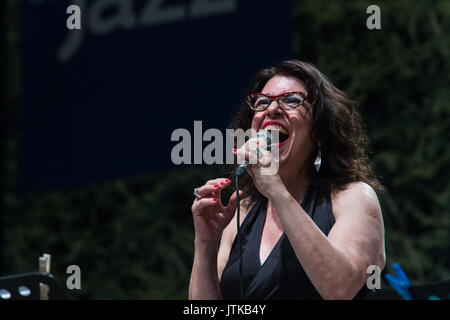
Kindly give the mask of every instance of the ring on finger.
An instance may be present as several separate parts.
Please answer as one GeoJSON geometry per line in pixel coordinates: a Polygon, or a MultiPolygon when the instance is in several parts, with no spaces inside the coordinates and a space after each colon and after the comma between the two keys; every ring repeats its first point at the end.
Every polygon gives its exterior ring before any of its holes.
{"type": "Polygon", "coordinates": [[[200,188],[201,187],[196,187],[195,189],[194,187],[194,192],[193,193],[196,198],[200,199],[201,197],[198,192],[198,191],[200,188]]]}

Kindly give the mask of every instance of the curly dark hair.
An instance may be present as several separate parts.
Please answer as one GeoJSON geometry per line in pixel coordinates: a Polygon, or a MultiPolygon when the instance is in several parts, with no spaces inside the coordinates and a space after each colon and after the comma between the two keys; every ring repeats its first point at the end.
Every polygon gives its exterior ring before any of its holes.
{"type": "MultiPolygon", "coordinates": [[[[308,171],[310,181],[312,185],[324,191],[329,192],[345,189],[349,183],[361,181],[367,183],[376,191],[382,191],[383,187],[376,178],[370,165],[367,153],[368,141],[364,126],[353,102],[341,91],[334,86],[315,66],[309,63],[296,60],[286,60],[273,67],[261,70],[254,75],[248,86],[246,94],[261,92],[266,83],[274,76],[287,76],[294,77],[302,81],[308,90],[309,100],[312,105],[313,124],[310,135],[315,147],[307,160],[310,165],[308,171]],[[318,150],[320,144],[322,163],[318,173],[315,169],[313,163],[318,150]]],[[[238,112],[233,119],[232,124],[233,129],[250,129],[254,113],[244,99],[238,112]]],[[[257,190],[248,174],[240,178],[240,188],[244,193],[243,197],[252,202],[256,201],[261,195],[257,190]]]]}

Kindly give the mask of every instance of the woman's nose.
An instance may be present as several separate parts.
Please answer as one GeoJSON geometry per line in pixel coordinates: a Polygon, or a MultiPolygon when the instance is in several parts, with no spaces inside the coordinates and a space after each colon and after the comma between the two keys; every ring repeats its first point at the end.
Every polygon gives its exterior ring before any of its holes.
{"type": "Polygon", "coordinates": [[[281,113],[281,108],[279,108],[279,106],[278,101],[274,100],[270,103],[270,104],[267,109],[267,113],[272,114],[277,113],[281,113]]]}

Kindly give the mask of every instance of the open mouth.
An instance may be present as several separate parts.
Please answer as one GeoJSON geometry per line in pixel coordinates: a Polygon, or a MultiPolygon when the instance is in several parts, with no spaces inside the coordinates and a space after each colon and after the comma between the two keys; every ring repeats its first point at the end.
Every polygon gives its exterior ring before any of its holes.
{"type": "Polygon", "coordinates": [[[284,125],[279,122],[275,121],[268,121],[263,124],[262,129],[268,131],[272,134],[274,131],[278,131],[279,137],[279,142],[278,147],[279,147],[286,143],[289,137],[289,133],[287,129],[284,125]]]}

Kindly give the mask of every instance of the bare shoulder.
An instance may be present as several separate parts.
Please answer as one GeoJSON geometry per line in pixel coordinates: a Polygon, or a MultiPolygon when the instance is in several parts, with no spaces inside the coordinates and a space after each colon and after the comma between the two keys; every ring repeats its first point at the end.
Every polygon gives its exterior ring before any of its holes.
{"type": "Polygon", "coordinates": [[[347,212],[352,212],[356,213],[361,212],[369,213],[371,215],[381,215],[381,210],[378,197],[374,189],[368,184],[364,182],[352,182],[343,190],[339,190],[332,193],[331,197],[333,209],[333,213],[336,219],[347,212]],[[357,210],[350,210],[352,209],[359,209],[357,210]]]}
{"type": "Polygon", "coordinates": [[[382,270],[386,260],[386,256],[384,242],[384,224],[380,204],[376,193],[371,186],[363,182],[356,182],[348,185],[346,189],[335,192],[331,195],[332,201],[332,210],[336,222],[329,234],[329,239],[335,243],[346,252],[348,256],[351,256],[355,264],[360,266],[361,270],[366,270],[367,266],[374,264],[380,266],[382,270]]]}

